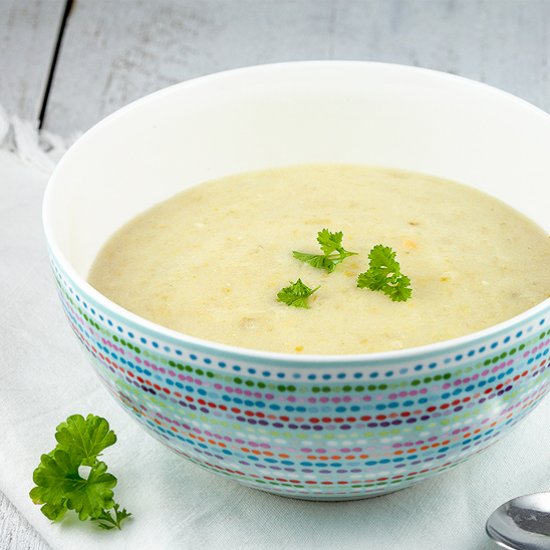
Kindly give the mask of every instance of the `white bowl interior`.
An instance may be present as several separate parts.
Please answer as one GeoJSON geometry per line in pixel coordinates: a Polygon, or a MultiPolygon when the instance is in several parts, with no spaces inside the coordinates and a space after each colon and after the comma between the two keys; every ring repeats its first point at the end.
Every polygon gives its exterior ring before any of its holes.
{"type": "Polygon", "coordinates": [[[329,162],[383,165],[425,172],[461,181],[502,199],[549,231],[550,116],[523,101],[501,91],[465,79],[428,70],[384,64],[356,62],[306,62],[263,66],[223,73],[179,84],[138,101],[104,120],[78,140],[56,168],[48,187],[44,208],[45,227],[51,245],[85,278],[96,254],[112,233],[136,214],[183,189],[203,181],[235,173],[297,163],[329,162]]]}

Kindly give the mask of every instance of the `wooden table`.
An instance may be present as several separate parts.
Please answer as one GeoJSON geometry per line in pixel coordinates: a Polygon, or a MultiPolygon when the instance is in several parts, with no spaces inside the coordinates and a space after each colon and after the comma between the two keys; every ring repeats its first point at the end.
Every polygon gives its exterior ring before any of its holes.
{"type": "MultiPolygon", "coordinates": [[[[492,84],[550,111],[550,0],[142,0],[0,0],[0,104],[10,113],[34,121],[37,126],[70,139],[116,109],[145,94],[181,80],[221,70],[254,64],[307,59],[362,59],[416,65],[450,72],[492,84]]],[[[45,549],[46,545],[0,492],[0,550],[16,548],[45,549]]]]}

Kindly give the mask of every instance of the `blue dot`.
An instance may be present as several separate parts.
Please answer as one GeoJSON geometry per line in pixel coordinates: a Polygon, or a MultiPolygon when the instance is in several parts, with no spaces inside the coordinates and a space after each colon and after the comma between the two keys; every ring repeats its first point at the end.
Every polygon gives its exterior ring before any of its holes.
{"type": "Polygon", "coordinates": [[[394,374],[394,372],[390,370],[391,371],[387,371],[385,374],[385,376],[390,377],[392,377],[394,374]]]}
{"type": "Polygon", "coordinates": [[[190,354],[190,356],[189,356],[191,360],[197,360],[197,356],[194,354],[190,354]]]}
{"type": "Polygon", "coordinates": [[[505,337],[503,341],[505,344],[510,342],[510,336],[506,336],[508,337],[505,337]]]}
{"type": "Polygon", "coordinates": [[[332,378],[330,374],[323,374],[322,377],[323,380],[330,380],[332,378]]]}
{"type": "Polygon", "coordinates": [[[293,373],[292,377],[295,379],[299,379],[301,378],[301,374],[297,372],[295,373],[293,373]]]}
{"type": "Polygon", "coordinates": [[[495,349],[498,345],[498,342],[494,342],[490,345],[491,349],[495,349]]]}
{"type": "Polygon", "coordinates": [[[178,349],[175,350],[176,355],[180,356],[182,355],[182,351],[178,349]]]}
{"type": "Polygon", "coordinates": [[[461,361],[463,359],[463,355],[461,354],[459,354],[455,356],[455,360],[457,361],[461,361]]]}
{"type": "Polygon", "coordinates": [[[428,366],[429,369],[433,369],[437,367],[437,363],[430,363],[428,366]]]}
{"type": "Polygon", "coordinates": [[[218,361],[218,366],[222,368],[225,368],[226,367],[226,363],[222,361],[220,361],[219,363],[218,361]]]}
{"type": "Polygon", "coordinates": [[[467,357],[471,357],[475,355],[475,350],[470,350],[467,355],[469,356],[467,357]]]}
{"type": "Polygon", "coordinates": [[[545,323],[545,319],[541,319],[539,322],[540,327],[541,326],[545,323]]]}
{"type": "Polygon", "coordinates": [[[281,379],[285,377],[284,373],[282,372],[278,372],[276,375],[277,377],[281,379]]]}
{"type": "Polygon", "coordinates": [[[99,315],[100,320],[103,321],[104,321],[104,319],[103,315],[99,315]]]}
{"type": "Polygon", "coordinates": [[[378,372],[373,372],[371,373],[370,373],[369,377],[373,379],[377,378],[378,376],[378,372]]]}
{"type": "MultiPolygon", "coordinates": [[[[249,368],[247,369],[249,374],[254,374],[252,375],[256,374],[256,369],[252,368],[249,368]]],[[[209,360],[208,362],[210,362],[209,360]]]]}
{"type": "Polygon", "coordinates": [[[479,348],[479,353],[481,353],[485,352],[486,348],[487,347],[483,346],[479,348]]]}
{"type": "Polygon", "coordinates": [[[270,377],[271,373],[268,371],[263,371],[262,374],[262,376],[266,377],[270,377]]]}
{"type": "Polygon", "coordinates": [[[399,372],[401,374],[407,374],[408,370],[407,368],[401,368],[399,372]]]}
{"type": "Polygon", "coordinates": [[[83,302],[83,306],[86,310],[88,307],[88,306],[86,302],[83,302]]]}
{"type": "Polygon", "coordinates": [[[523,333],[524,332],[520,331],[516,333],[516,338],[520,338],[523,334],[523,333]]]}
{"type": "Polygon", "coordinates": [[[134,338],[134,336],[135,336],[133,332],[128,332],[127,334],[129,338],[134,338]]]}
{"type": "Polygon", "coordinates": [[[211,364],[212,362],[213,361],[209,358],[204,358],[203,360],[205,364],[211,364]]]}
{"type": "Polygon", "coordinates": [[[232,366],[232,370],[233,370],[237,372],[239,372],[241,369],[242,368],[238,365],[234,365],[232,366]]]}
{"type": "Polygon", "coordinates": [[[123,328],[121,326],[117,326],[117,328],[118,332],[123,333],[123,328]]]}
{"type": "Polygon", "coordinates": [[[109,326],[113,326],[113,322],[110,320],[107,321],[107,322],[109,326]]]}
{"type": "Polygon", "coordinates": [[[153,341],[152,343],[151,343],[154,348],[158,348],[159,346],[159,344],[158,343],[153,341]]]}
{"type": "Polygon", "coordinates": [[[423,366],[419,364],[420,365],[416,365],[414,368],[415,371],[419,371],[422,370],[423,366]]]}
{"type": "Polygon", "coordinates": [[[316,380],[316,375],[314,374],[310,374],[307,376],[308,380],[316,380]]]}
{"type": "Polygon", "coordinates": [[[335,376],[339,379],[344,379],[346,377],[345,373],[339,373],[335,376]]]}

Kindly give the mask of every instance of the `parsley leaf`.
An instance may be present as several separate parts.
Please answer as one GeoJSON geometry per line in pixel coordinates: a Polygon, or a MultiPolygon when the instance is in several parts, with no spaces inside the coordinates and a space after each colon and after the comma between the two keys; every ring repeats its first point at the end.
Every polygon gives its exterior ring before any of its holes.
{"type": "Polygon", "coordinates": [[[122,521],[131,515],[124,509],[119,512],[119,506],[113,500],[113,489],[117,483],[116,477],[107,472],[107,464],[97,459],[101,452],[116,441],[116,436],[105,419],[89,414],[86,419],[80,415],[71,416],[57,427],[56,437],[58,444],[54,450],[41,456],[40,463],[33,473],[33,480],[36,485],[30,492],[30,496],[35,504],[42,504],[41,512],[52,521],[60,521],[68,510],[74,510],[82,521],[87,519],[103,521],[108,524],[99,523],[100,528],[109,529],[115,527],[119,528],[122,521]],[[90,467],[87,476],[83,477],[81,466],[90,467]],[[110,508],[114,510],[115,518],[109,513],[110,508]]]}
{"type": "Polygon", "coordinates": [[[116,527],[120,530],[122,521],[132,515],[132,514],[123,509],[121,511],[119,505],[115,503],[113,509],[115,513],[114,519],[109,511],[103,511],[101,515],[96,518],[93,518],[94,521],[98,521],[98,527],[99,527],[105,530],[110,530],[116,527]]]}
{"type": "Polygon", "coordinates": [[[297,251],[293,251],[293,257],[310,265],[316,268],[324,269],[329,273],[333,272],[336,266],[344,261],[348,257],[358,253],[348,251],[343,248],[342,243],[343,234],[341,231],[332,233],[328,229],[324,229],[318,232],[317,240],[323,253],[322,255],[310,254],[297,251]]]}
{"type": "Polygon", "coordinates": [[[58,448],[66,450],[68,452],[76,452],[82,459],[82,464],[91,466],[97,457],[107,447],[113,445],[116,441],[116,436],[113,431],[109,429],[109,424],[104,418],[98,417],[90,414],[86,419],[80,414],[69,416],[66,421],[57,426],[55,437],[58,443],[58,448]]]}
{"type": "Polygon", "coordinates": [[[400,265],[396,258],[396,252],[390,247],[380,245],[376,245],[371,250],[368,257],[370,261],[369,268],[366,272],[359,274],[356,285],[360,288],[368,288],[374,291],[381,291],[390,297],[392,301],[406,301],[411,297],[412,293],[411,283],[410,278],[400,272],[400,265]]]}
{"type": "Polygon", "coordinates": [[[292,283],[288,286],[281,289],[277,295],[277,301],[285,303],[289,306],[305,308],[309,308],[308,301],[309,296],[310,296],[320,288],[320,285],[313,289],[310,288],[301,281],[299,278],[296,282],[292,283]]]}

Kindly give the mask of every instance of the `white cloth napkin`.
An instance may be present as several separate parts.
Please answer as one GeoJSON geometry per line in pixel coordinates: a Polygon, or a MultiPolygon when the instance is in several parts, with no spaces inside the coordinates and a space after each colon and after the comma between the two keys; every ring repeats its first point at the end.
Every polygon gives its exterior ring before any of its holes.
{"type": "Polygon", "coordinates": [[[66,322],[54,288],[41,227],[41,200],[47,177],[47,163],[41,163],[42,171],[21,162],[14,153],[0,152],[0,488],[53,549],[226,549],[327,549],[488,550],[495,547],[484,534],[485,521],[494,508],[517,495],[550,489],[550,399],[546,399],[513,433],[482,454],[444,475],[388,496],[348,503],[318,503],[285,499],[240,486],[193,466],[148,436],[109,396],[85,359],[66,322]],[[107,417],[118,437],[118,443],[104,453],[104,460],[119,480],[114,497],[135,516],[119,531],[103,532],[93,524],[67,518],[60,524],[51,524],[27,496],[32,485],[32,474],[41,454],[54,448],[54,427],[72,413],[93,413],[107,417]]]}

